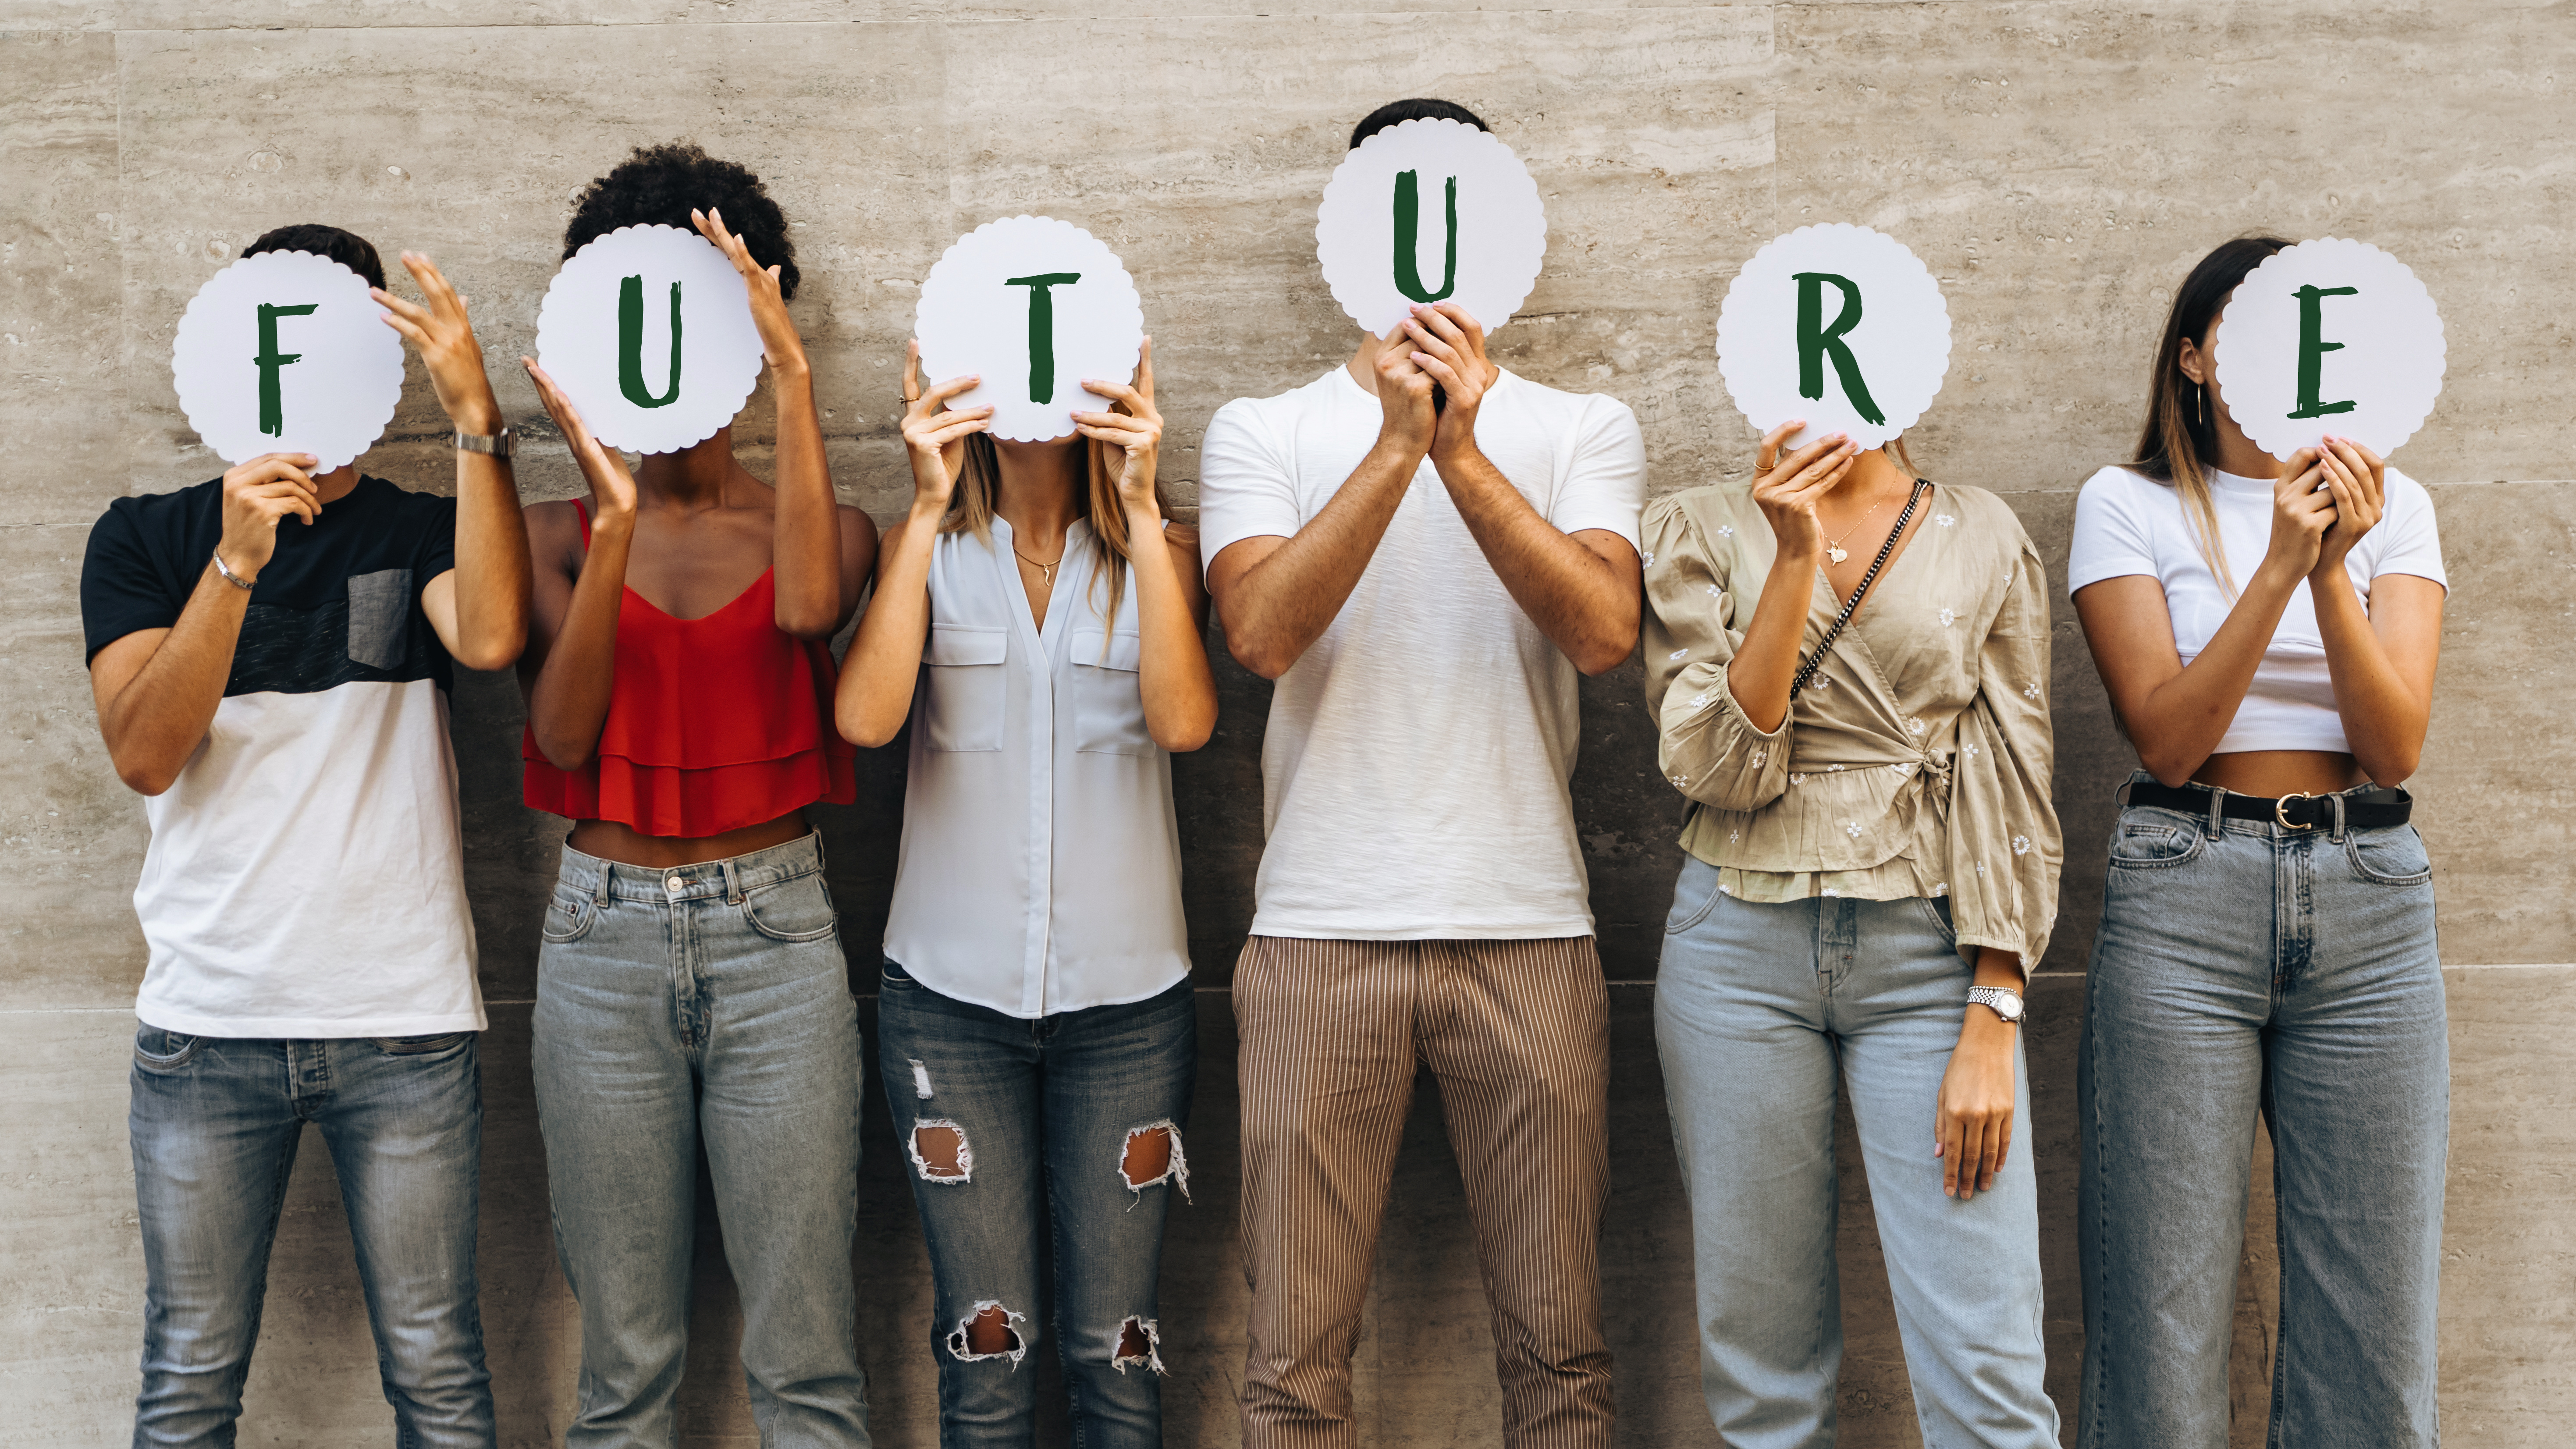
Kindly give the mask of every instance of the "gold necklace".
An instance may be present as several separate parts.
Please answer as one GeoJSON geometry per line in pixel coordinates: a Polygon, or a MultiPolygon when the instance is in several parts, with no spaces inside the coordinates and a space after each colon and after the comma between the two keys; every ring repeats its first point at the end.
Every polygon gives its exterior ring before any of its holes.
{"type": "Polygon", "coordinates": [[[1034,559],[1019,551],[1014,543],[1012,550],[1017,558],[1040,571],[1042,578],[1042,587],[1051,590],[1055,571],[1063,562],[1063,554],[1061,550],[1058,559],[1053,562],[1042,562],[1034,559]]]}
{"type": "Polygon", "coordinates": [[[1887,501],[1883,498],[1879,504],[1874,504],[1840,535],[1826,542],[1826,550],[1830,563],[1838,565],[1849,557],[1848,552],[1840,546],[1841,541],[1867,521],[1887,501]]]}

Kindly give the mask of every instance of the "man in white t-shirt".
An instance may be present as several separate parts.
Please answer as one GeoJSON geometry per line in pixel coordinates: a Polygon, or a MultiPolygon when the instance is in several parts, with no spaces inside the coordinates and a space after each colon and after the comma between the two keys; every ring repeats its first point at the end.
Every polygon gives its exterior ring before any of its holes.
{"type": "MultiPolygon", "coordinates": [[[[1246,1449],[1356,1444],[1349,1365],[1418,1060],[1438,1075],[1494,1315],[1507,1444],[1609,1445],[1614,1412],[1609,1354],[1601,1331],[1596,1241],[1606,1193],[1606,1001],[1568,790],[1579,730],[1576,672],[1600,673],[1627,659],[1639,631],[1643,443],[1632,413],[1616,400],[1543,388],[1489,363],[1478,321],[1448,302],[1425,308],[1306,387],[1221,408],[1202,441],[1201,530],[1209,583],[1232,655],[1277,685],[1264,747],[1266,837],[1251,935],[1236,970],[1251,1327],[1241,1415],[1246,1449]]],[[[1362,120],[1350,145],[1410,118],[1479,119],[1446,101],[1407,100],[1362,120]]]]}

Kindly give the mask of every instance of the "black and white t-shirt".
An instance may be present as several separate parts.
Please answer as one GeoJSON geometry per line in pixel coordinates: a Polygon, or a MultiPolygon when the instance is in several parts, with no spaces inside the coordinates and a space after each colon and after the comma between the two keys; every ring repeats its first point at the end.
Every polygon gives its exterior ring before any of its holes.
{"type": "MultiPolygon", "coordinates": [[[[152,836],[134,899],[150,952],[136,1012],[147,1025],[195,1035],[284,1038],[404,1036],[483,1028],[474,936],[464,888],[456,772],[447,729],[452,663],[420,605],[427,583],[454,566],[455,503],[367,477],[313,523],[283,519],[273,559],[258,573],[225,692],[206,737],[169,790],[144,802],[152,836]]],[[[88,656],[136,630],[174,627],[222,534],[220,479],[175,492],[116,500],[92,530],[80,587],[88,656]]]]}

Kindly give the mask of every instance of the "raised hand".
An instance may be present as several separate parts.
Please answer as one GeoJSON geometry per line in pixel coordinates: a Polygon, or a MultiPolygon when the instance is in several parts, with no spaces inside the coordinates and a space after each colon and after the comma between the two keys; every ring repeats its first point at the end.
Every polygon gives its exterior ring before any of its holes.
{"type": "Polygon", "coordinates": [[[1752,494],[1775,535],[1779,557],[1812,562],[1824,553],[1824,537],[1815,511],[1816,503],[1843,480],[1861,451],[1845,433],[1829,434],[1785,455],[1781,451],[1784,440],[1806,426],[1804,420],[1790,420],[1765,434],[1757,454],[1757,477],[1752,494]]]}
{"type": "Polygon", "coordinates": [[[2326,480],[2318,448],[2295,451],[2275,482],[2266,565],[2280,569],[2283,576],[2310,574],[2318,565],[2325,535],[2336,520],[2336,498],[2330,490],[2319,485],[2326,480]]]}
{"type": "Polygon", "coordinates": [[[1160,508],[1155,492],[1155,477],[1162,422],[1155,404],[1150,339],[1144,340],[1133,386],[1100,380],[1085,380],[1084,389],[1123,405],[1127,411],[1076,411],[1072,415],[1081,436],[1122,448],[1125,459],[1117,487],[1122,505],[1132,513],[1145,513],[1159,518],[1160,508]]]}
{"type": "Polygon", "coordinates": [[[222,529],[218,550],[226,566],[244,579],[254,579],[274,555],[277,525],[290,514],[310,524],[318,520],[318,488],[308,471],[319,465],[317,456],[300,453],[273,453],[258,456],[227,470],[221,481],[222,529]]]}
{"type": "Polygon", "coordinates": [[[425,304],[409,303],[380,288],[370,288],[370,296],[387,310],[383,319],[419,351],[443,409],[459,430],[484,436],[500,431],[502,415],[488,377],[478,342],[467,317],[466,302],[425,254],[404,250],[399,258],[422,291],[425,304]]]}
{"type": "Polygon", "coordinates": [[[765,363],[775,372],[805,369],[807,362],[800,338],[787,312],[777,265],[762,269],[752,257],[744,241],[725,227],[719,210],[691,210],[691,219],[697,230],[729,259],[743,278],[749,295],[751,311],[763,346],[765,363]]]}
{"type": "Polygon", "coordinates": [[[2368,448],[2349,438],[2324,437],[2318,460],[2333,506],[2333,520],[2321,538],[2314,572],[2340,568],[2352,547],[2383,519],[2385,508],[2384,461],[2368,448]]]}
{"type": "Polygon", "coordinates": [[[1381,346],[1372,365],[1382,412],[1380,440],[1418,458],[1428,454],[1435,442],[1438,418],[1433,401],[1437,381],[1414,360],[1410,336],[1402,322],[1381,338],[1381,346]]]}
{"type": "Polygon", "coordinates": [[[920,346],[916,338],[908,343],[902,393],[906,406],[902,430],[916,488],[912,513],[931,520],[946,513],[960,467],[966,436],[986,430],[994,410],[989,405],[952,411],[944,410],[946,401],[978,385],[980,377],[973,374],[949,379],[926,391],[921,386],[920,346]]]}
{"type": "Polygon", "coordinates": [[[523,363],[539,391],[542,402],[566,440],[586,480],[591,484],[598,502],[600,519],[613,514],[633,515],[637,506],[637,488],[621,457],[607,448],[587,429],[570,398],[533,359],[522,356],[523,363]]]}
{"type": "Polygon", "coordinates": [[[1475,446],[1474,428],[1481,399],[1496,374],[1486,356],[1484,330],[1474,317],[1453,301],[1412,306],[1409,317],[1398,325],[1411,343],[1410,360],[1439,385],[1445,398],[1439,412],[1432,448],[1434,455],[1452,455],[1475,446]]]}

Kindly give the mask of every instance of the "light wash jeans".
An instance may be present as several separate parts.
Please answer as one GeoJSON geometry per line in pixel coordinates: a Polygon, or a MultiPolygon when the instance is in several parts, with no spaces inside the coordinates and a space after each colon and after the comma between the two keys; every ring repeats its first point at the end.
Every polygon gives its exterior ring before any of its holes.
{"type": "Polygon", "coordinates": [[[1071,1399],[1073,1443],[1087,1449],[1151,1449],[1161,1443],[1158,1277],[1165,1219],[1176,1187],[1186,1194],[1187,1164],[1182,1138],[1195,1074],[1197,1009],[1188,979],[1144,1001],[1023,1019],[950,998],[919,984],[889,960],[882,979],[879,1013],[880,1070],[897,1136],[908,1144],[919,1125],[954,1127],[964,1139],[963,1176],[932,1177],[916,1152],[910,1174],[935,1277],[931,1348],[938,1368],[942,1449],[1028,1448],[1034,1443],[1036,1374],[1022,1363],[1027,1352],[1052,1337],[1071,1399]],[[1168,1127],[1173,1145],[1167,1174],[1131,1188],[1123,1171],[1130,1133],[1168,1127]],[[970,1353],[963,1325],[993,1303],[1009,1316],[1015,1346],[1002,1355],[970,1353]],[[1051,1291],[1041,1268],[1052,1257],[1051,1291]]]}
{"type": "Polygon", "coordinates": [[[334,1160],[376,1345],[385,1396],[394,1409],[395,1445],[455,1449],[496,1443],[478,1304],[475,1260],[481,1112],[476,1035],[470,1031],[414,1038],[294,1040],[191,1036],[144,1025],[134,1043],[129,1124],[146,1270],[145,1340],[134,1446],[232,1446],[259,1324],[271,1249],[289,1176],[306,1123],[315,1125],[334,1160]]]}
{"type": "Polygon", "coordinates": [[[759,852],[663,871],[607,862],[567,847],[542,932],[533,1055],[559,1258],[582,1309],[583,1356],[577,1410],[564,1438],[569,1449],[672,1445],[687,1336],[698,1143],[708,1155],[726,1253],[744,1308],[741,1358],[762,1446],[851,1449],[867,1445],[864,1381],[855,1356],[852,1258],[862,1065],[856,1014],[814,836],[759,852]]]}
{"type": "Polygon", "coordinates": [[[2229,1441],[2228,1358],[2256,1113],[2273,1134],[2281,1304],[2268,1442],[2276,1449],[2427,1449],[2436,1443],[2436,1314],[2449,1104],[2447,1036],[2428,855],[2411,825],[2341,833],[2131,806],[2114,823],[2105,903],[2091,969],[2078,1084],[2083,1143],[2079,1237],[2087,1319],[2080,1443],[2086,1449],[2216,1449],[2229,1441]]]}
{"type": "Polygon", "coordinates": [[[1824,1449],[1835,1442],[1835,1390],[1843,1351],[1837,1273],[1834,1114],[1839,1080],[1850,1092],[1925,1449],[2056,1449],[2058,1416],[2043,1388],[2042,1290],[2026,1072],[2016,1051],[2016,1121],[2010,1152],[1993,1188],[1964,1201],[1945,1196],[1934,1142],[1938,1092],[1963,1021],[1972,971],[1954,947],[1943,902],[1831,898],[1758,905],[1718,892],[1716,868],[1687,857],[1676,890],[1656,984],[1656,1029],[1668,1103],[1692,1211],[1703,1391],[1722,1440],[1733,1449],[1824,1449]]]}

